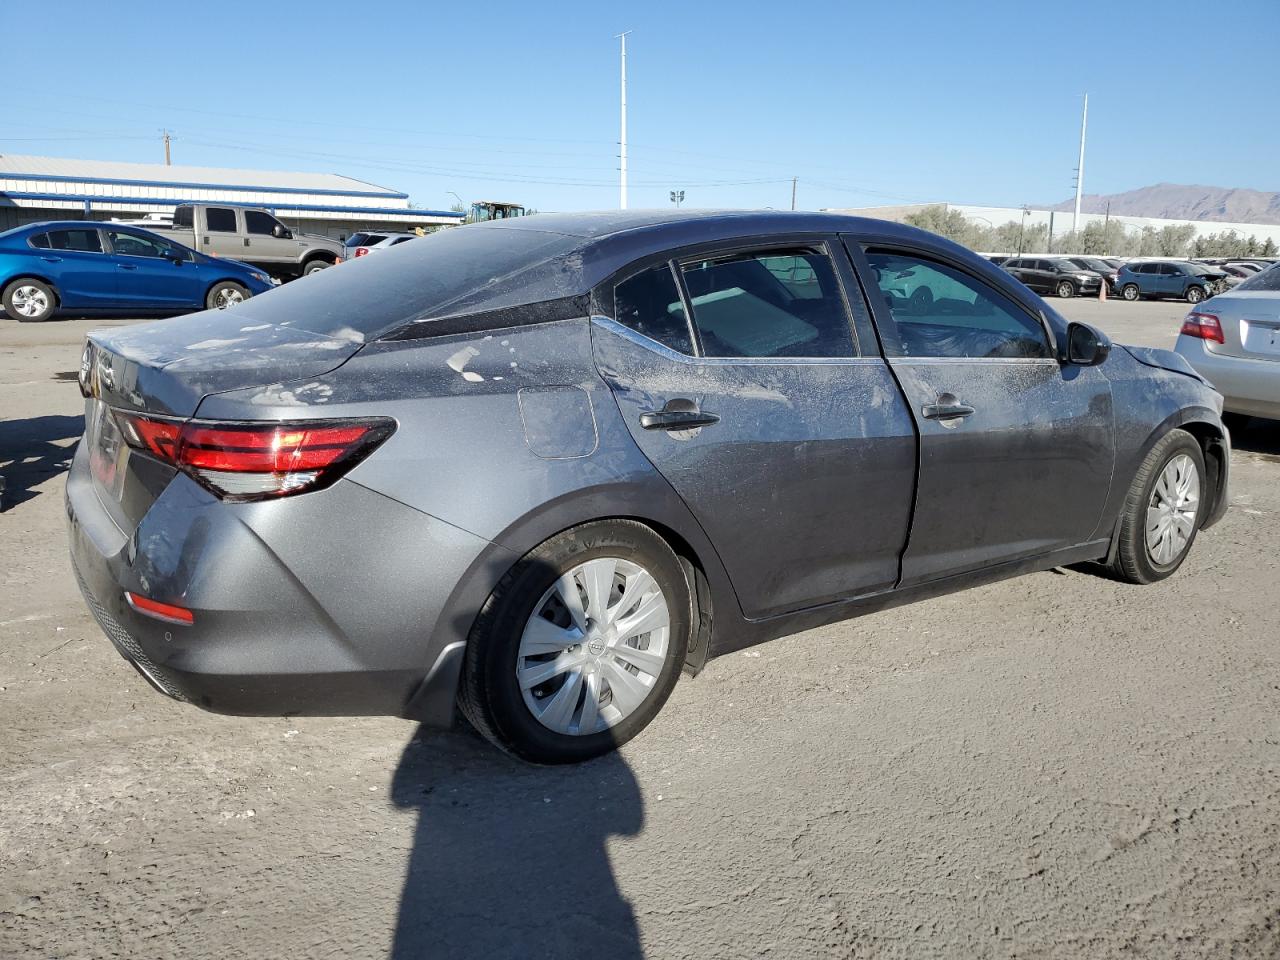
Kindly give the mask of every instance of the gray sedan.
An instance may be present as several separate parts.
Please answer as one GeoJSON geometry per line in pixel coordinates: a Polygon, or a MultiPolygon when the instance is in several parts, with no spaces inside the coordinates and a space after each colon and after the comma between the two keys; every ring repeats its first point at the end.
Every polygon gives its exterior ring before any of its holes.
{"type": "Polygon", "coordinates": [[[1093,561],[1132,584],[1169,577],[1227,506],[1229,451],[1217,393],[1174,352],[1115,346],[1089,325],[1069,322],[1002,270],[938,236],[902,225],[836,215],[667,211],[537,216],[462,227],[398,246],[236,307],[91,334],[80,369],[88,424],[66,484],[72,560],[87,602],[116,648],[160,691],[214,711],[245,714],[394,714],[446,726],[460,710],[492,742],[531,762],[567,762],[595,756],[634,736],[654,718],[682,673],[696,674],[711,656],[873,610],[1057,565],[1093,561]]]}
{"type": "Polygon", "coordinates": [[[1280,420],[1280,266],[1274,266],[1240,283],[1227,293],[1213,297],[1188,314],[1174,348],[1224,395],[1225,410],[1232,413],[1280,420]]]}

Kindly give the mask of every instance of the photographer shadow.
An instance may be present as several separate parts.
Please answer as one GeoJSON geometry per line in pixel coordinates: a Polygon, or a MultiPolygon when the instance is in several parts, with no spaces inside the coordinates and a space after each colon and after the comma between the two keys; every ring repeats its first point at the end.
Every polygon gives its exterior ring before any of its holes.
{"type": "Polygon", "coordinates": [[[641,791],[625,761],[616,753],[576,766],[538,767],[525,764],[491,747],[465,725],[450,734],[421,728],[405,748],[393,780],[391,797],[396,806],[417,811],[417,824],[403,888],[391,956],[396,960],[427,958],[569,958],[606,956],[613,960],[643,957],[633,911],[615,882],[607,848],[610,837],[635,835],[644,823],[641,791]]]}

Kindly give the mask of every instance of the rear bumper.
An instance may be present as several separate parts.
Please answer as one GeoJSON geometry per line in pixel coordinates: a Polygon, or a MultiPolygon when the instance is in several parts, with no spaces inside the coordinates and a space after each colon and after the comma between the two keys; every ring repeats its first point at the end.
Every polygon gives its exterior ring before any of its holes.
{"type": "Polygon", "coordinates": [[[66,500],[72,565],[88,606],[117,650],[160,692],[214,712],[243,715],[400,715],[442,727],[451,723],[462,650],[447,612],[455,586],[488,543],[346,480],[328,490],[266,504],[224,504],[180,474],[157,499],[132,535],[119,530],[99,501],[81,447],[68,478],[66,500]],[[190,626],[162,622],[134,610],[124,598],[125,591],[192,610],[195,620],[190,626]]]}
{"type": "Polygon", "coordinates": [[[1202,339],[1179,335],[1175,347],[1176,352],[1182,355],[1198,373],[1205,377],[1224,398],[1224,410],[1228,412],[1280,420],[1280,360],[1255,359],[1226,356],[1208,351],[1202,339]]]}

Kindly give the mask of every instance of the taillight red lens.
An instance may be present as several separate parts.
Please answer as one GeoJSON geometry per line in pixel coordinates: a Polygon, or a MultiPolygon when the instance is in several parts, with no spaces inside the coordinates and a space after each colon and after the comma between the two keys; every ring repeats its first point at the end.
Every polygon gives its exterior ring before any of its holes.
{"type": "Polygon", "coordinates": [[[1183,335],[1219,343],[1225,343],[1224,334],[1218,316],[1194,311],[1188,314],[1180,331],[1183,335]]]}
{"type": "Polygon", "coordinates": [[[368,248],[364,247],[357,247],[354,252],[354,257],[361,257],[367,255],[369,252],[368,248]]]}
{"type": "Polygon", "coordinates": [[[270,498],[319,489],[332,484],[384,441],[395,429],[394,421],[382,418],[363,420],[320,420],[282,423],[262,422],[229,423],[163,420],[130,413],[116,412],[121,432],[131,447],[148,452],[184,471],[224,499],[245,500],[270,498]]]}
{"type": "Polygon", "coordinates": [[[159,602],[127,591],[125,597],[130,606],[142,613],[167,622],[185,625],[190,625],[194,623],[194,614],[189,609],[159,602]]]}

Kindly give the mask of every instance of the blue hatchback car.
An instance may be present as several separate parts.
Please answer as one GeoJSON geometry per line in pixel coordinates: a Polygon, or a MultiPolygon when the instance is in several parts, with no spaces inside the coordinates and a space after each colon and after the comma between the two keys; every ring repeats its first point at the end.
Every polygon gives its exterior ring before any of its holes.
{"type": "Polygon", "coordinates": [[[273,288],[272,278],[260,270],[237,261],[210,257],[138,227],[91,221],[60,221],[31,224],[0,233],[0,300],[7,316],[26,322],[46,321],[57,312],[109,313],[178,312],[227,307],[273,288]]]}

